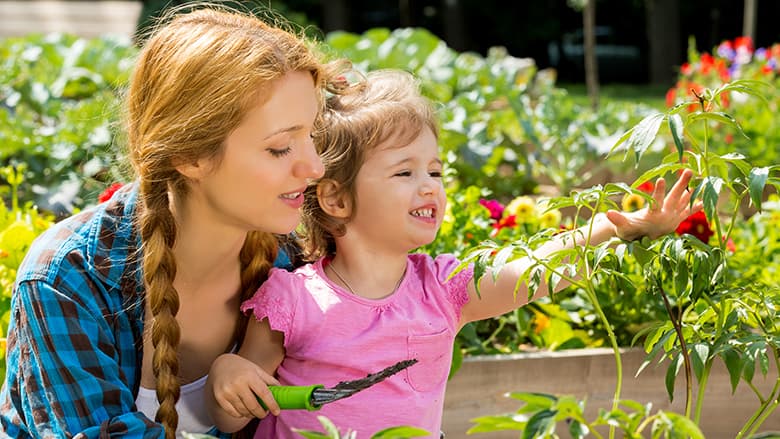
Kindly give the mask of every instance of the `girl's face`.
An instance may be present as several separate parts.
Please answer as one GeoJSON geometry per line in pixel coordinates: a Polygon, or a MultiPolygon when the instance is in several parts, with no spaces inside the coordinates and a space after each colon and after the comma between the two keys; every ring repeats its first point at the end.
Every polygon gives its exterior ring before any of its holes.
{"type": "Polygon", "coordinates": [[[271,89],[269,99],[261,101],[246,114],[243,121],[225,140],[223,157],[216,164],[206,161],[197,165],[201,172],[193,179],[191,203],[195,206],[195,214],[210,216],[214,221],[243,231],[256,230],[280,234],[290,233],[300,221],[300,208],[303,202],[303,193],[309,180],[320,177],[323,172],[322,162],[316,152],[311,137],[314,121],[320,107],[312,76],[307,72],[291,72],[276,80],[271,89]]]}
{"type": "Polygon", "coordinates": [[[394,144],[392,139],[369,153],[365,162],[358,173],[355,183],[357,209],[353,218],[347,225],[347,234],[356,234],[372,243],[405,252],[429,243],[435,238],[446,208],[446,197],[442,182],[442,165],[436,137],[427,126],[414,141],[402,148],[394,144]]]}

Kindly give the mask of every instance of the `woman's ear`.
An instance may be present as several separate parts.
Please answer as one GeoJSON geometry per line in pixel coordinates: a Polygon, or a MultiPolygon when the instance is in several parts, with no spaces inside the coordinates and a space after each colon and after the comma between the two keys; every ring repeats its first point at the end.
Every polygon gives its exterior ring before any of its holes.
{"type": "Polygon", "coordinates": [[[175,168],[177,171],[188,179],[194,181],[198,181],[204,177],[210,172],[212,163],[208,160],[204,159],[200,159],[194,162],[184,162],[174,163],[175,168]]]}
{"type": "Polygon", "coordinates": [[[317,185],[317,196],[319,204],[323,211],[329,215],[336,218],[347,218],[350,214],[351,207],[347,196],[340,191],[340,184],[332,179],[321,179],[317,185]]]}

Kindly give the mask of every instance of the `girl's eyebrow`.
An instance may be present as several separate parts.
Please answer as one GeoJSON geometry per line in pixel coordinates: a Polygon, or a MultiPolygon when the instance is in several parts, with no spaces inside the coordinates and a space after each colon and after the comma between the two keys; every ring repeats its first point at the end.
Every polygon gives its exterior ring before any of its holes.
{"type": "Polygon", "coordinates": [[[266,140],[275,136],[279,134],[297,131],[303,128],[303,125],[295,125],[293,126],[280,129],[279,129],[271,133],[262,139],[266,140]]]}
{"type": "MultiPolygon", "coordinates": [[[[411,157],[407,157],[407,158],[402,159],[392,164],[391,163],[391,167],[395,167],[415,160],[411,157]]],[[[433,161],[438,165],[443,165],[443,161],[439,158],[438,157],[433,161]]]]}

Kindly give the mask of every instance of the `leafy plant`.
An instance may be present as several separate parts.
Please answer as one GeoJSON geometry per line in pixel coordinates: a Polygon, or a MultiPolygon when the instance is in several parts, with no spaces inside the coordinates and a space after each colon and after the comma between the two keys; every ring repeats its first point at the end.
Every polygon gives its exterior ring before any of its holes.
{"type": "MultiPolygon", "coordinates": [[[[552,238],[552,234],[543,231],[525,239],[505,244],[487,243],[467,256],[462,264],[475,263],[475,277],[489,269],[497,270],[508,261],[521,256],[530,258],[532,263],[520,279],[533,293],[544,280],[551,291],[564,279],[584,292],[606,331],[615,355],[617,381],[611,412],[619,410],[623,371],[617,340],[595,290],[599,280],[608,277],[632,283],[638,280],[626,276],[629,254],[638,263],[646,280],[642,286],[646,292],[662,302],[667,312],[666,318],[642,331],[648,356],[645,365],[659,358],[668,362],[667,389],[672,397],[677,375],[684,370],[687,391],[684,417],[698,425],[704,404],[704,395],[710,370],[717,358],[724,362],[731,376],[733,391],[741,380],[756,393],[759,405],[754,415],[745,422],[737,437],[752,436],[780,403],[780,376],[770,394],[762,394],[751,383],[757,364],[762,375],[768,374],[770,361],[780,367],[780,329],[777,312],[780,301],[780,288],[775,278],[751,277],[749,285],[730,264],[729,242],[739,216],[739,206],[745,198],[761,211],[766,188],[780,189],[779,166],[753,167],[745,156],[733,152],[720,155],[710,151],[708,133],[715,128],[727,127],[739,133],[742,129],[732,116],[720,111],[712,111],[723,93],[733,91],[757,96],[766,84],[739,80],[697,93],[693,101],[681,103],[666,112],[648,116],[619,139],[616,145],[634,154],[638,163],[657,135],[665,122],[676,149],[659,164],[641,175],[633,188],[621,183],[598,186],[550,200],[552,208],[574,208],[590,219],[584,233],[584,245],[559,251],[541,260],[532,254],[535,248],[552,238]],[[667,236],[654,242],[646,240],[624,243],[616,239],[596,245],[590,244],[590,231],[596,214],[608,208],[618,208],[615,199],[622,195],[649,196],[636,188],[643,182],[688,168],[698,177],[692,194],[702,199],[707,220],[713,224],[713,246],[691,235],[667,236]],[[698,381],[698,394],[693,398],[693,378],[698,381]],[[689,113],[683,112],[691,103],[698,108],[689,113]]],[[[526,410],[530,417],[525,429],[531,433],[523,437],[543,437],[555,422],[571,416],[551,413],[549,405],[532,404],[526,410]]],[[[618,425],[610,422],[610,438],[618,425]]],[[[668,418],[680,419],[678,415],[664,414],[668,418]]]]}
{"type": "MultiPolygon", "coordinates": [[[[322,416],[318,416],[318,419],[325,429],[325,433],[296,429],[292,430],[308,439],[357,439],[357,432],[349,430],[345,433],[341,433],[335,425],[328,419],[322,416]]],[[[371,436],[371,439],[403,439],[427,436],[430,436],[430,433],[422,429],[411,427],[393,427],[377,432],[371,436]]]]}
{"type": "Polygon", "coordinates": [[[90,39],[78,38],[72,35],[52,34],[0,39],[0,165],[26,165],[24,177],[28,183],[18,195],[23,201],[33,201],[42,209],[64,215],[84,206],[107,181],[114,180],[117,173],[116,161],[119,153],[115,148],[114,126],[116,122],[119,90],[126,84],[136,49],[128,39],[112,36],[90,39]]]}

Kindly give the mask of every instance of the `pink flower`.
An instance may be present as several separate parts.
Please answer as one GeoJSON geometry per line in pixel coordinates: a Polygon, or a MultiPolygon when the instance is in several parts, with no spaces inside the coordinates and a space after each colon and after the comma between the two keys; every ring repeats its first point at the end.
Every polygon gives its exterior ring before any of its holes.
{"type": "Polygon", "coordinates": [[[490,215],[491,219],[498,221],[502,218],[504,210],[504,206],[496,200],[490,199],[492,200],[480,199],[479,203],[490,211],[490,215]]]}

